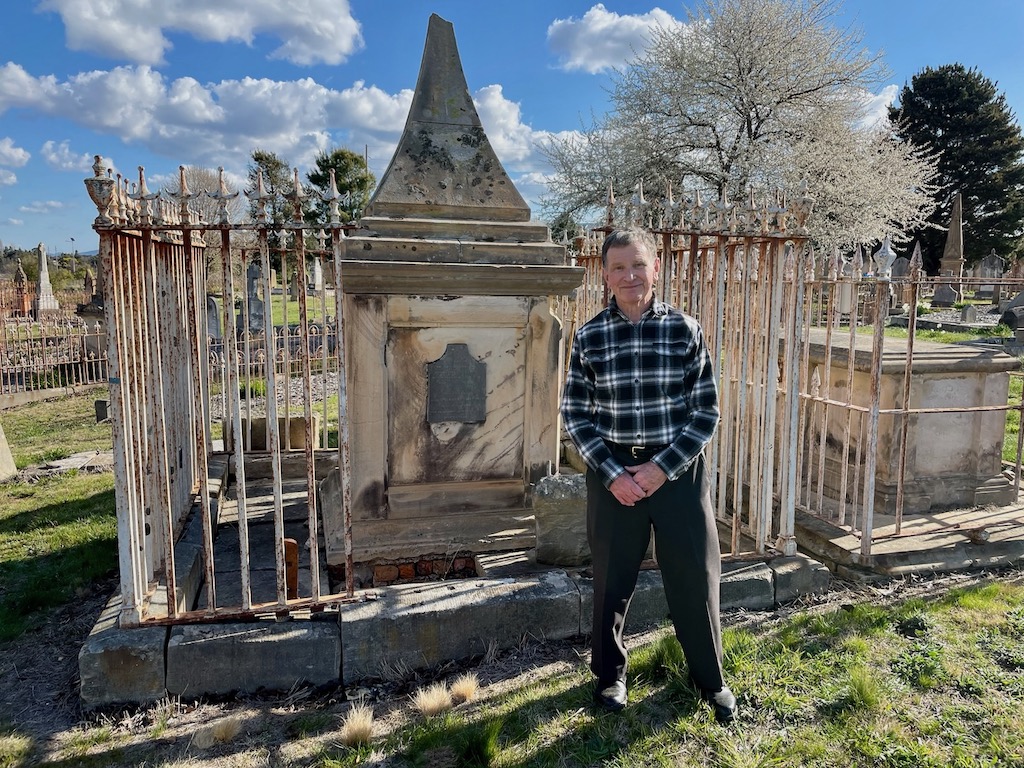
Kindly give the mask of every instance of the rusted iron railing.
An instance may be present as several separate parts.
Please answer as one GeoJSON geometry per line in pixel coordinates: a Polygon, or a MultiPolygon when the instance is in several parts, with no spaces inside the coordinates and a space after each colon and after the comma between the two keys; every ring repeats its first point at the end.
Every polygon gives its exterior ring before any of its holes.
{"type": "Polygon", "coordinates": [[[0,323],[0,395],[8,395],[92,384],[105,384],[107,379],[105,334],[101,324],[78,318],[52,317],[36,322],[28,318],[15,320],[9,319],[0,323]]]}
{"type": "Polygon", "coordinates": [[[225,204],[232,196],[224,186],[207,195],[220,203],[216,222],[201,221],[192,206],[199,193],[190,191],[182,172],[179,191],[169,197],[149,192],[141,167],[136,186],[105,173],[98,157],[94,176],[85,183],[100,213],[93,225],[99,234],[108,342],[123,624],[182,623],[320,609],[353,596],[352,563],[346,563],[346,590],[322,589],[317,486],[330,466],[339,466],[348,488],[347,409],[343,370],[341,263],[345,225],[340,221],[337,189],[325,199],[332,209],[328,232],[310,232],[302,219],[300,201],[293,194],[294,216],[282,227],[273,227],[266,209],[272,198],[260,184],[249,196],[258,212],[255,223],[230,223],[225,204]],[[300,497],[305,508],[305,540],[296,563],[291,560],[285,506],[300,497]],[[218,524],[230,512],[238,540],[232,571],[213,556],[218,524]],[[273,553],[274,572],[269,591],[255,581],[253,548],[266,545],[273,553]],[[299,289],[293,297],[272,283],[272,250],[283,276],[294,272],[299,289]],[[307,287],[307,262],[319,261],[315,272],[335,277],[331,297],[324,279],[315,290],[307,287]],[[273,523],[272,541],[256,542],[257,514],[273,523]],[[309,575],[303,590],[295,587],[298,569],[309,575]]]}
{"type": "MultiPolygon", "coordinates": [[[[886,242],[867,265],[860,248],[845,256],[815,254],[807,243],[801,216],[779,204],[732,206],[726,200],[704,205],[698,199],[681,208],[674,203],[633,207],[631,223],[643,222],[656,238],[662,263],[659,296],[699,319],[720,366],[721,425],[707,451],[718,518],[731,529],[730,553],[735,557],[797,552],[797,512],[829,521],[859,538],[861,560],[869,561],[877,528],[884,525],[887,536],[901,535],[905,515],[928,512],[927,505],[952,506],[917,489],[908,502],[905,486],[914,487],[914,467],[908,466],[927,418],[983,420],[985,449],[964,445],[964,455],[987,451],[976,463],[979,485],[1003,486],[989,498],[1017,498],[1020,481],[1020,445],[1005,472],[1012,472],[1012,488],[1002,482],[998,452],[1007,411],[1021,411],[1020,401],[1007,401],[1007,381],[1017,363],[996,345],[955,364],[966,371],[974,364],[985,394],[935,406],[929,376],[918,372],[935,355],[957,356],[956,348],[917,343],[917,304],[954,282],[959,298],[1002,284],[1004,296],[1019,282],[1014,279],[936,278],[923,275],[919,255],[892,275],[894,255],[886,242]],[[886,326],[898,322],[906,326],[906,340],[886,338],[886,326]]],[[[600,240],[615,224],[610,205],[606,224],[573,242],[576,263],[586,267],[586,280],[569,312],[566,327],[575,330],[607,303],[600,271],[600,240]]],[[[957,440],[955,433],[939,439],[957,440]]]]}

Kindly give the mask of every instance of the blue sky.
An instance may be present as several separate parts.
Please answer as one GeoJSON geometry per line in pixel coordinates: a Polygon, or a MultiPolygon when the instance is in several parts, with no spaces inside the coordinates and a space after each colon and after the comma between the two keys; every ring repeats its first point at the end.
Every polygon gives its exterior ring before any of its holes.
{"type": "MultiPolygon", "coordinates": [[[[97,153],[134,180],[141,164],[154,188],[185,164],[224,168],[241,184],[250,153],[258,147],[275,151],[304,173],[318,149],[342,146],[368,153],[371,169],[380,177],[402,130],[417,74],[429,15],[434,12],[453,22],[467,80],[485,127],[504,165],[529,202],[539,198],[547,168],[535,145],[549,135],[577,129],[608,108],[609,67],[623,64],[643,43],[648,26],[682,20],[694,0],[667,2],[548,0],[44,0],[14,0],[6,4],[0,39],[0,242],[28,248],[42,241],[52,252],[95,249],[97,238],[90,225],[96,214],[82,183],[97,153]]],[[[1024,3],[1017,0],[846,0],[839,19],[862,29],[865,48],[882,54],[891,74],[877,90],[874,106],[881,109],[919,69],[960,61],[996,81],[1020,121],[1024,106],[1024,3]]]]}

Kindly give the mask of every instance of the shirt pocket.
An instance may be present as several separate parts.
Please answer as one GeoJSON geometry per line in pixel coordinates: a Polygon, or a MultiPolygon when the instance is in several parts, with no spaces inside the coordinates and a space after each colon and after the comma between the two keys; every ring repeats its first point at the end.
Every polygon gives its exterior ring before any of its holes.
{"type": "Polygon", "coordinates": [[[626,367],[623,362],[625,356],[620,348],[606,347],[587,351],[587,360],[593,373],[597,399],[601,401],[616,392],[617,388],[621,388],[621,378],[626,367]]]}
{"type": "Polygon", "coordinates": [[[693,352],[689,345],[680,341],[658,341],[651,344],[656,371],[653,375],[654,382],[662,394],[671,400],[678,406],[685,406],[691,385],[687,381],[692,365],[693,352]]]}

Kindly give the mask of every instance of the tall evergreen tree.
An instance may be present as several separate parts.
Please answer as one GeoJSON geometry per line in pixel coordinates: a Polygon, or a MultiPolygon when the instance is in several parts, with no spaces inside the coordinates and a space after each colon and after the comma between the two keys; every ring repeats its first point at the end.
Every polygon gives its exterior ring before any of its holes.
{"type": "Polygon", "coordinates": [[[929,272],[936,273],[942,255],[954,194],[959,191],[962,195],[964,256],[970,265],[994,251],[1005,259],[1014,260],[1024,255],[1024,139],[1015,117],[996,85],[977,70],[956,63],[922,70],[902,89],[898,105],[890,106],[890,116],[900,137],[917,145],[928,147],[937,154],[937,191],[934,196],[934,210],[928,218],[928,224],[912,233],[921,245],[925,266],[929,272]]]}
{"type": "MultiPolygon", "coordinates": [[[[330,169],[334,169],[337,188],[343,199],[340,204],[342,222],[349,222],[364,209],[376,182],[375,176],[368,170],[364,157],[346,148],[337,148],[329,152],[321,151],[315,159],[314,166],[307,174],[307,180],[316,192],[328,193],[330,186],[330,169]]],[[[306,219],[312,224],[325,224],[331,220],[328,205],[314,193],[311,197],[306,219]]]]}
{"type": "MultiPolygon", "coordinates": [[[[270,151],[255,149],[252,154],[252,161],[248,167],[248,193],[256,189],[258,172],[262,171],[264,190],[272,195],[266,207],[271,219],[271,229],[267,235],[271,251],[271,265],[278,270],[280,266],[280,258],[277,252],[280,246],[280,239],[278,232],[287,220],[292,218],[291,203],[282,196],[292,191],[293,181],[287,161],[270,151]]],[[[250,215],[255,220],[257,212],[257,204],[250,201],[250,215]]]]}

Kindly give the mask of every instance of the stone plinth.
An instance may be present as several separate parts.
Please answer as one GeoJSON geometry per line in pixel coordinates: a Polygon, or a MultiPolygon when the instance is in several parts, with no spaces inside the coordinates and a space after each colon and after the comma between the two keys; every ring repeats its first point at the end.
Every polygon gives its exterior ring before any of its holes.
{"type": "MultiPolygon", "coordinates": [[[[1006,410],[909,414],[904,490],[904,512],[924,512],[930,509],[1008,503],[1013,500],[1012,484],[1000,473],[1006,410]]],[[[957,345],[915,341],[909,407],[915,409],[975,408],[1007,405],[1009,372],[1020,368],[1019,360],[1000,351],[957,345]]],[[[901,415],[884,411],[903,408],[904,375],[907,352],[906,340],[886,337],[883,358],[874,511],[894,515],[899,471],[901,415]]],[[[831,390],[827,395],[832,401],[845,402],[851,395],[854,406],[870,407],[872,338],[865,334],[857,337],[852,382],[848,381],[848,336],[834,337],[831,364],[831,390]]],[[[835,499],[839,494],[846,420],[843,408],[831,407],[827,410],[827,437],[824,457],[826,496],[835,499]]],[[[850,490],[857,472],[852,465],[860,447],[862,459],[866,448],[866,413],[854,411],[849,450],[850,490]]],[[[812,331],[809,359],[812,371],[825,361],[824,332],[812,331]]],[[[809,433],[816,442],[822,420],[822,408],[814,408],[809,433]]],[[[817,477],[818,450],[809,451],[811,477],[817,477]]]]}

